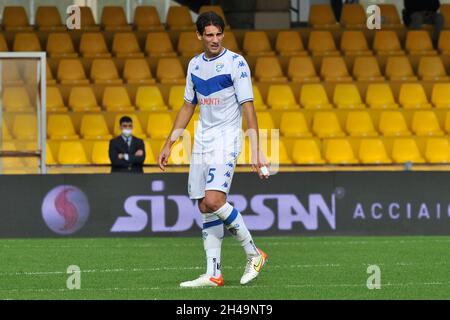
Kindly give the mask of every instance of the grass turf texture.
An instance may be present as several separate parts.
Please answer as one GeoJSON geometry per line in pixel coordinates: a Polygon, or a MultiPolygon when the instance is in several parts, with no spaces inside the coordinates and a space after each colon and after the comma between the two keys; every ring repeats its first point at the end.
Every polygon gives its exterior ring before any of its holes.
{"type": "Polygon", "coordinates": [[[450,256],[449,251],[450,237],[258,237],[254,240],[269,256],[269,262],[257,280],[246,286],[240,286],[239,281],[245,265],[244,252],[232,238],[226,237],[223,244],[222,264],[225,286],[220,288],[179,288],[179,282],[192,279],[204,272],[204,254],[201,238],[141,238],[63,239],[0,239],[0,299],[255,299],[450,299],[450,256]],[[70,290],[66,289],[66,281],[69,276],[66,272],[69,265],[78,265],[81,269],[81,290],[70,290]],[[366,285],[368,277],[367,266],[377,264],[381,270],[381,290],[369,290],[366,285]]]}

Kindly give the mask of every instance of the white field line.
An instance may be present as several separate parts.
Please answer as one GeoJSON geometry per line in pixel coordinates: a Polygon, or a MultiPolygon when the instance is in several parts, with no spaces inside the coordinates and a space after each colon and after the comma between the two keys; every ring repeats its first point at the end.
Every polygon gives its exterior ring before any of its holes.
{"type": "MultiPolygon", "coordinates": [[[[66,293],[72,292],[103,291],[112,292],[135,291],[167,291],[190,290],[199,290],[199,288],[162,287],[135,287],[131,288],[127,287],[114,287],[112,288],[82,288],[78,290],[71,290],[64,288],[43,288],[21,289],[0,289],[0,292],[12,293],[17,292],[21,293],[26,292],[68,292],[66,293]]],[[[254,290],[258,288],[268,288],[266,289],[274,288],[296,289],[307,288],[336,288],[359,287],[367,289],[366,284],[345,284],[302,284],[280,285],[262,285],[240,286],[233,285],[231,286],[224,286],[220,288],[200,288],[203,290],[213,290],[236,289],[250,289],[254,290]]],[[[433,287],[450,285],[450,282],[409,282],[405,283],[387,283],[381,285],[381,291],[383,287],[422,287],[424,286],[433,287]]]]}
{"type": "MultiPolygon", "coordinates": [[[[138,272],[156,272],[175,271],[198,270],[204,270],[205,266],[189,266],[187,267],[160,267],[138,268],[124,268],[102,269],[90,269],[80,270],[81,273],[118,273],[123,272],[127,273],[138,272]]],[[[356,267],[359,265],[328,263],[324,264],[302,264],[278,265],[268,264],[268,268],[273,269],[296,269],[319,268],[349,268],[356,267]]],[[[24,271],[22,272],[8,272],[0,273],[0,277],[19,276],[32,276],[49,275],[68,274],[64,271],[24,271]]],[[[438,263],[424,262],[417,263],[411,262],[398,262],[389,264],[381,263],[376,264],[379,266],[393,266],[404,267],[421,265],[432,266],[450,266],[450,261],[448,262],[442,262],[438,263]]],[[[229,270],[240,270],[244,267],[227,266],[223,266],[222,269],[229,270]]],[[[366,267],[372,264],[370,263],[361,263],[360,266],[366,267]]]]}

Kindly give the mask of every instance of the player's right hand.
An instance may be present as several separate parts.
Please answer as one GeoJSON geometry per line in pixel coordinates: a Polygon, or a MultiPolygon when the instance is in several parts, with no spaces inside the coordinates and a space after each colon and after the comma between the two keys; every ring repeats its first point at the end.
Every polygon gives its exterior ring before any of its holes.
{"type": "Polygon", "coordinates": [[[167,166],[169,157],[170,155],[170,146],[166,144],[165,144],[159,155],[158,159],[158,163],[161,170],[164,171],[165,171],[165,167],[167,166]]]}

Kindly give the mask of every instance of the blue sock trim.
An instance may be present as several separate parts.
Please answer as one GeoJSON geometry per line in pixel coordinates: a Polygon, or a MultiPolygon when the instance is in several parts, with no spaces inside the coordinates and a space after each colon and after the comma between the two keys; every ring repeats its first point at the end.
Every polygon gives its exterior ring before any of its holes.
{"type": "Polygon", "coordinates": [[[203,224],[203,229],[209,228],[215,226],[223,224],[221,223],[223,222],[219,219],[214,221],[208,222],[203,224]]]}
{"type": "Polygon", "coordinates": [[[234,207],[232,211],[230,214],[224,222],[226,225],[230,225],[236,218],[238,214],[238,212],[234,207]]]}

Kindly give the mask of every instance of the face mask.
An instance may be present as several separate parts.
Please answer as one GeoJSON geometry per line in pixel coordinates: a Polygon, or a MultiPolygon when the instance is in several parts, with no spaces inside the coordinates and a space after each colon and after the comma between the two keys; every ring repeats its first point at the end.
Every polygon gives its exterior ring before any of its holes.
{"type": "Polygon", "coordinates": [[[132,133],[132,129],[122,129],[122,134],[127,137],[131,136],[132,133]]]}

